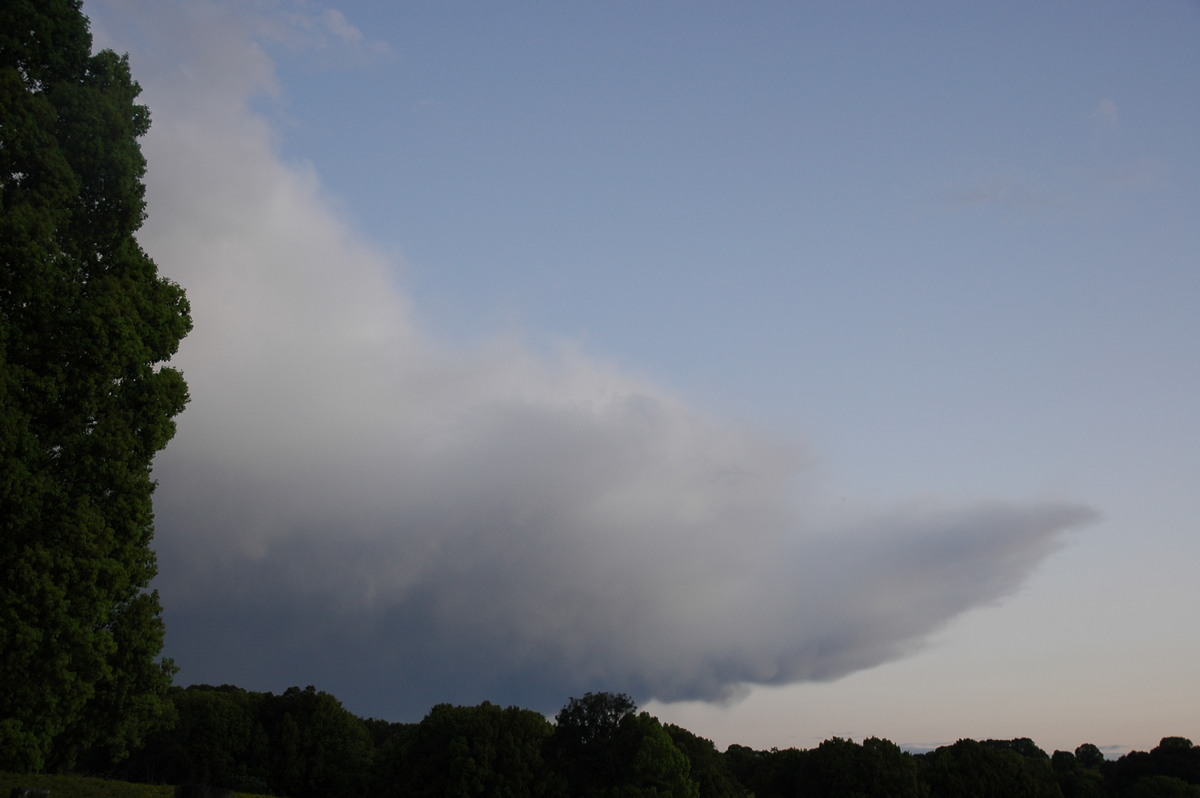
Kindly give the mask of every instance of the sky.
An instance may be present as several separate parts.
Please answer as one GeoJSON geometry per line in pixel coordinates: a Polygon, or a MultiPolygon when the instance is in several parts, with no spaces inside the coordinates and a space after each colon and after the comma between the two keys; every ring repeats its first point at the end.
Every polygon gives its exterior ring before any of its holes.
{"type": "Polygon", "coordinates": [[[177,680],[274,691],[313,683],[362,716],[415,722],[437,703],[518,705],[550,713],[588,690],[627,691],[648,711],[725,746],[810,748],[829,737],[884,737],[914,750],[971,739],[1029,737],[1049,752],[1090,742],[1115,755],[1174,735],[1200,740],[1200,635],[1196,628],[1200,453],[1200,3],[913,3],[437,3],[300,0],[86,0],[96,45],[126,52],[151,112],[143,246],[190,297],[195,327],[174,361],[190,382],[191,402],[155,466],[157,578],[177,680]]]}

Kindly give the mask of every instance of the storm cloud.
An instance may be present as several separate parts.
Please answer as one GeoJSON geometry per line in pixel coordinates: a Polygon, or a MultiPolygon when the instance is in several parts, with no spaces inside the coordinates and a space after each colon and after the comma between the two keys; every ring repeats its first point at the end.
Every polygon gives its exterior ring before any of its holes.
{"type": "MultiPolygon", "coordinates": [[[[272,119],[255,104],[282,91],[256,36],[287,37],[287,23],[212,3],[103,5],[108,18],[137,17],[137,38],[99,41],[130,52],[155,122],[146,141],[150,217],[142,241],[164,272],[188,289],[196,327],[177,357],[193,395],[176,438],[156,463],[157,548],[169,646],[185,682],[231,682],[256,690],[317,683],[363,714],[413,718],[438,701],[499,701],[550,710],[583,690],[625,690],[639,698],[727,700],[749,685],[828,680],[903,656],[962,611],[1011,594],[1054,546],[1063,531],[1092,520],[1092,510],[1069,504],[922,504],[842,518],[822,501],[796,444],[701,412],[653,381],[565,344],[500,335],[468,345],[434,337],[402,287],[403,264],[362,239],[324,196],[315,168],[280,159],[272,119]]],[[[336,40],[357,43],[345,21],[336,40]]]]}

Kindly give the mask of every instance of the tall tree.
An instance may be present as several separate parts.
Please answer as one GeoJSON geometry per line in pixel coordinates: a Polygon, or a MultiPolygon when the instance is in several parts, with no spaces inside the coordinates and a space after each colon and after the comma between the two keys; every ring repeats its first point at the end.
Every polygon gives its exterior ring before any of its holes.
{"type": "Polygon", "coordinates": [[[622,734],[623,723],[636,715],[637,707],[631,697],[623,693],[588,692],[582,698],[572,697],[556,716],[554,733],[548,744],[551,760],[566,779],[572,795],[596,795],[620,782],[632,753],[627,744],[627,735],[622,734]]]}
{"type": "Polygon", "coordinates": [[[144,161],[137,142],[150,122],[125,58],[106,50],[92,55],[90,33],[79,0],[6,0],[0,4],[0,767],[31,769],[68,766],[85,749],[118,759],[166,709],[172,665],[159,659],[164,634],[158,596],[146,589],[154,573],[151,460],[175,433],[173,420],[188,399],[181,374],[164,366],[191,325],[183,290],[163,278],[133,236],[144,220],[144,161]]]}
{"type": "Polygon", "coordinates": [[[557,786],[543,756],[543,746],[554,730],[545,717],[533,711],[515,707],[503,708],[485,701],[477,707],[438,705],[413,729],[403,753],[402,778],[379,793],[414,798],[436,797],[473,798],[477,796],[523,796],[542,798],[555,795],[557,786]]]}
{"type": "Polygon", "coordinates": [[[266,729],[272,762],[269,786],[273,793],[301,798],[362,795],[366,789],[372,757],[371,737],[364,722],[349,711],[332,695],[309,686],[304,689],[290,687],[280,696],[268,696],[263,706],[263,724],[266,729]]]}
{"type": "Polygon", "coordinates": [[[671,736],[657,719],[644,712],[637,714],[635,704],[627,694],[589,693],[582,698],[571,698],[556,717],[556,727],[548,743],[551,759],[567,787],[569,795],[584,798],[699,798],[697,782],[691,778],[689,757],[676,746],[671,736]]]}

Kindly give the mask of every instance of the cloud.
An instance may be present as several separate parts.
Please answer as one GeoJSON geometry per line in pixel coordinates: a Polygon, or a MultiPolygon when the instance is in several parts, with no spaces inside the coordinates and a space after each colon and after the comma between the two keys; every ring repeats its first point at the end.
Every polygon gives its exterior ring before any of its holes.
{"type": "Polygon", "coordinates": [[[358,43],[363,41],[364,37],[360,30],[349,23],[341,12],[335,9],[327,9],[321,17],[324,27],[342,42],[358,43]]]}
{"type": "Polygon", "coordinates": [[[235,9],[232,4],[226,4],[222,9],[225,13],[236,14],[245,30],[264,40],[281,45],[291,51],[305,53],[311,61],[314,54],[333,55],[338,63],[362,66],[391,56],[391,49],[385,42],[367,36],[357,27],[349,22],[342,12],[333,8],[321,9],[303,0],[279,0],[256,11],[249,9],[235,9]]]}
{"type": "Polygon", "coordinates": [[[1026,176],[1008,172],[977,178],[964,185],[952,188],[949,192],[948,201],[954,207],[978,207],[995,206],[1018,211],[1031,211],[1062,203],[1054,191],[1041,186],[1026,176]]]}
{"type": "Polygon", "coordinates": [[[1013,592],[1066,530],[1093,518],[1087,508],[1056,504],[902,508],[868,519],[832,519],[809,494],[803,454],[793,445],[699,412],[651,381],[563,344],[533,347],[504,336],[468,346],[441,343],[423,329],[398,279],[403,266],[365,241],[329,206],[312,167],[280,161],[270,123],[253,111],[255,98],[279,86],[244,12],[219,3],[164,4],[146,1],[99,6],[112,31],[140,24],[141,34],[112,44],[129,49],[155,119],[147,140],[149,218],[142,240],[163,271],[188,289],[196,327],[178,355],[194,396],[174,442],[155,464],[159,580],[168,628],[168,652],[180,664],[182,681],[231,682],[256,690],[317,683],[363,714],[416,718],[437,701],[500,701],[551,710],[582,690],[625,689],[640,698],[725,700],[746,685],[830,679],[902,656],[956,614],[1013,592]]]}

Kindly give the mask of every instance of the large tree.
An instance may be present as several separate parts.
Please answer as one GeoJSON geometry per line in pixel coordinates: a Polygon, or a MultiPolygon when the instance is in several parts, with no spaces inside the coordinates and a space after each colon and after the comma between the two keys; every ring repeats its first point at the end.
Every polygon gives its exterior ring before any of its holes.
{"type": "MultiPolygon", "coordinates": [[[[400,767],[402,777],[378,790],[377,795],[413,798],[496,796],[527,796],[531,798],[546,798],[562,794],[543,756],[543,748],[553,731],[551,724],[540,713],[516,707],[503,708],[485,701],[477,707],[437,705],[415,728],[406,742],[400,767]]],[[[387,768],[392,763],[379,763],[387,768]]]]}
{"type": "Polygon", "coordinates": [[[577,798],[699,798],[698,784],[690,777],[690,759],[675,744],[668,732],[657,719],[644,712],[638,714],[634,701],[627,694],[589,693],[582,698],[571,698],[556,717],[556,726],[548,744],[552,762],[566,784],[568,794],[577,798]]]}
{"type": "Polygon", "coordinates": [[[163,696],[172,676],[170,664],[159,659],[164,631],[158,599],[147,587],[156,567],[152,550],[151,461],[174,434],[174,419],[188,398],[181,374],[164,366],[191,325],[183,290],[162,277],[134,237],[144,218],[144,161],[137,142],[150,124],[125,58],[108,51],[93,54],[88,24],[78,0],[3,0],[0,4],[0,767],[32,769],[69,766],[79,751],[101,751],[118,758],[168,706],[163,696]]]}

